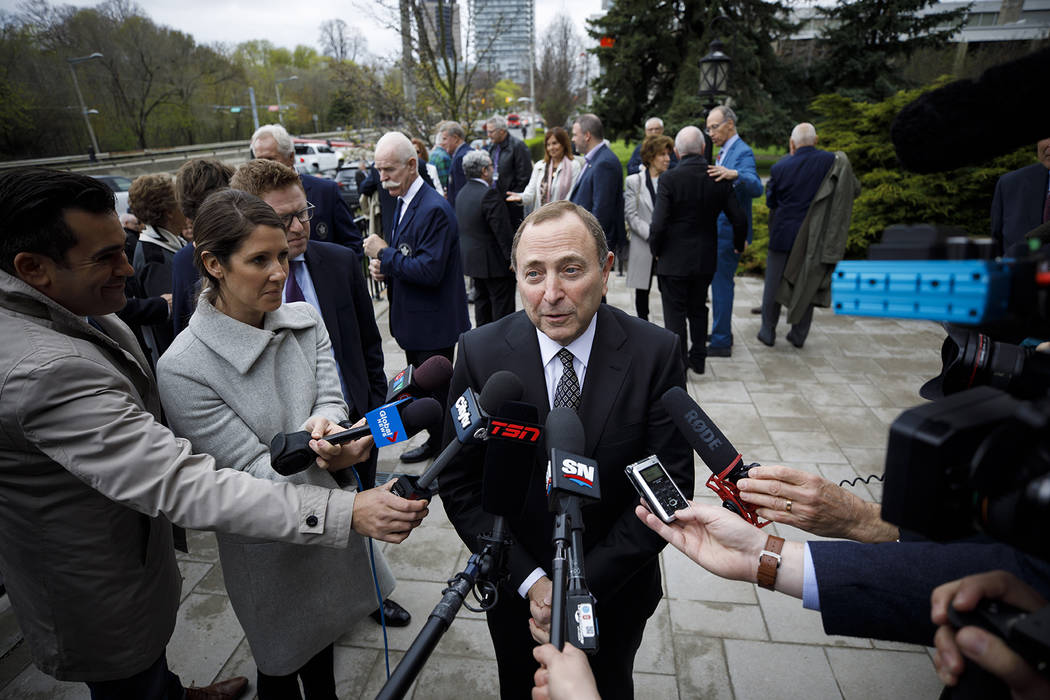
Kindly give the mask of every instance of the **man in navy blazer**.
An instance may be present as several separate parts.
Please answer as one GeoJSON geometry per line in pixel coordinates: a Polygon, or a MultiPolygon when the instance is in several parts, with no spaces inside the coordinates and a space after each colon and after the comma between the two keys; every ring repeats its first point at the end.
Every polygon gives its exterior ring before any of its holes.
{"type": "MultiPolygon", "coordinates": [[[[419,175],[415,148],[406,136],[399,132],[388,132],[376,143],[375,164],[384,187],[398,199],[389,242],[374,233],[364,240],[364,252],[371,258],[370,269],[373,278],[387,283],[391,332],[405,352],[408,363],[417,366],[434,355],[441,355],[452,361],[455,344],[459,334],[470,328],[456,216],[451,205],[432,188],[425,185],[419,175]]],[[[425,445],[402,455],[402,461],[421,461],[437,453],[442,436],[435,429],[425,445]]]]}
{"type": "Polygon", "coordinates": [[[572,127],[572,137],[575,147],[585,158],[585,163],[570,195],[570,201],[583,207],[598,219],[606,236],[609,249],[615,252],[626,239],[624,213],[623,182],[624,178],[621,164],[605,139],[602,122],[595,114],[584,114],[577,118],[572,127]]]}
{"type": "Polygon", "coordinates": [[[1037,155],[1039,162],[1007,173],[1000,177],[996,184],[991,211],[992,238],[1000,255],[1022,240],[1029,231],[1050,219],[1050,147],[1050,137],[1037,142],[1037,155]]]}
{"type": "Polygon", "coordinates": [[[446,121],[438,125],[438,144],[451,155],[451,161],[446,197],[451,205],[455,206],[456,196],[466,183],[467,179],[463,169],[463,158],[471,149],[465,141],[465,131],[456,121],[446,121]]]}
{"type": "MultiPolygon", "coordinates": [[[[340,195],[335,181],[302,173],[301,180],[308,201],[315,206],[310,235],[311,239],[335,243],[350,248],[360,258],[362,254],[361,235],[354,223],[352,212],[340,195]]],[[[262,158],[279,162],[294,169],[294,144],[288,132],[280,125],[270,124],[260,127],[253,135],[251,141],[251,151],[253,158],[262,158]]]]}
{"type": "MultiPolygon", "coordinates": [[[[708,114],[706,131],[719,150],[715,164],[708,167],[708,173],[716,182],[724,180],[733,183],[733,191],[747,219],[747,245],[752,242],[752,199],[761,195],[764,189],[758,175],[753,150],[739,136],[736,129],[737,117],[728,106],[717,106],[708,114]]],[[[741,254],[734,249],[733,227],[725,213],[718,217],[718,258],[715,275],[711,285],[712,307],[712,323],[707,356],[730,357],[733,343],[731,328],[734,297],[734,279],[741,254]]]]}

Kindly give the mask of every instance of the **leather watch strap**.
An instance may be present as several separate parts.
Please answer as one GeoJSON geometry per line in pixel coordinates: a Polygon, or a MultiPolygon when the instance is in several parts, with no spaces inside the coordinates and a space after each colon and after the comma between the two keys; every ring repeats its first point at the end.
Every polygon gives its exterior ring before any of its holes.
{"type": "Polygon", "coordinates": [[[764,549],[760,555],[757,576],[757,582],[760,587],[770,590],[774,590],[776,578],[781,561],[781,553],[785,540],[780,537],[769,535],[764,549]]]}

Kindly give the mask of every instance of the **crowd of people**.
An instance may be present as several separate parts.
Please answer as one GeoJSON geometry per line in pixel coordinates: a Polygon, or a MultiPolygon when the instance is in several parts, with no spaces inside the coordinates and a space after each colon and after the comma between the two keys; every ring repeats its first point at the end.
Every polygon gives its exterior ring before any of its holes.
{"type": "MultiPolygon", "coordinates": [[[[827,305],[827,279],[843,249],[859,184],[844,153],[819,150],[814,126],[798,123],[764,186],[733,109],[722,105],[670,138],[658,118],[649,119],[626,179],[596,114],[579,115],[570,129],[550,128],[538,163],[498,115],[484,123],[489,147],[472,150],[460,123],[440,122],[433,146],[395,131],[381,136],[360,183],[373,224],[361,232],[333,182],[295,172],[291,136],[279,125],[262,126],[251,138],[251,160],[238,167],[195,158],[170,175],[143,175],[131,187],[128,212],[117,215],[107,186],[84,176],[38,168],[0,173],[0,398],[0,570],[37,667],[57,678],[86,682],[94,698],[236,698],[248,684],[242,677],[187,690],[168,668],[164,650],[175,624],[181,584],[174,554],[182,527],[216,531],[227,590],[258,667],[257,693],[264,698],[334,698],[333,642],[366,614],[387,625],[407,625],[411,616],[390,597],[395,576],[368,538],[400,544],[428,514],[428,502],[402,499],[376,481],[376,450],[369,436],[339,446],[324,440],[384,403],[387,390],[382,343],[365,274],[386,286],[391,334],[413,366],[439,355],[455,364],[450,383],[428,392],[443,405],[502,370],[514,370],[542,422],[553,408],[576,411],[601,480],[601,501],[583,511],[587,582],[601,605],[601,647],[593,656],[549,646],[553,587],[545,454],[535,457],[520,508],[506,520],[513,537],[499,603],[487,613],[503,697],[632,698],[634,657],[663,592],[657,556],[668,541],[711,572],[793,595],[821,613],[827,632],[931,643],[936,638],[942,677],[953,682],[975,642],[946,626],[945,608],[1025,582],[1020,604],[1033,606],[1050,594],[1050,566],[1000,544],[905,542],[873,505],[814,475],[780,466],[755,467],[737,486],[763,518],[853,542],[784,542],[724,509],[690,504],[671,525],[648,513],[622,473],[625,465],[654,453],[685,494],[694,492],[693,452],[661,407],[660,396],[706,368],[706,358],[731,356],[734,278],[741,254],[752,240],[751,201],[764,193],[770,210],[770,242],[758,340],[772,347],[782,305],[788,308],[789,343],[804,346],[815,305],[827,305]],[[272,436],[307,430],[316,460],[297,475],[280,475],[269,462],[272,436]],[[628,257],[627,285],[635,291],[635,316],[604,303],[617,250],[628,257]],[[657,276],[665,328],[648,323],[652,276],[657,276]],[[915,567],[907,584],[884,582],[889,572],[915,567]],[[855,591],[863,586],[879,604],[858,607],[855,591]],[[993,567],[1009,573],[950,583],[993,567]],[[473,287],[474,330],[469,313],[467,278],[473,287]],[[714,309],[708,341],[708,292],[714,309]]],[[[438,481],[442,504],[465,545],[474,549],[493,521],[482,505],[484,449],[457,452],[438,481]]],[[[401,460],[426,461],[456,437],[448,419],[401,460]]]]}

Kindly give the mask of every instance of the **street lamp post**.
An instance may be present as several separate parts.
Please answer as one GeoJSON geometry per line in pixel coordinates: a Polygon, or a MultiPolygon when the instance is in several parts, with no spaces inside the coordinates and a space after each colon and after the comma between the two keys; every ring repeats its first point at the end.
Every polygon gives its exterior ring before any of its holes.
{"type": "MultiPolygon", "coordinates": [[[[103,53],[95,52],[87,56],[71,58],[66,59],[69,66],[76,94],[78,98],[81,113],[89,134],[94,153],[98,154],[100,151],[97,140],[88,116],[89,112],[87,108],[81,92],[74,67],[76,64],[103,57],[103,53]]],[[[96,115],[98,110],[93,110],[96,115]]]]}
{"type": "MultiPolygon", "coordinates": [[[[715,106],[715,97],[728,93],[729,72],[732,60],[723,50],[724,44],[716,37],[710,45],[710,52],[700,60],[700,80],[699,97],[706,99],[705,106],[708,111],[715,106]]],[[[730,21],[726,16],[718,16],[712,22],[712,30],[719,20],[730,21]]]]}
{"type": "Polygon", "coordinates": [[[275,80],[275,82],[279,123],[283,124],[283,117],[281,107],[280,84],[284,82],[294,81],[298,79],[297,74],[289,77],[275,80]]]}

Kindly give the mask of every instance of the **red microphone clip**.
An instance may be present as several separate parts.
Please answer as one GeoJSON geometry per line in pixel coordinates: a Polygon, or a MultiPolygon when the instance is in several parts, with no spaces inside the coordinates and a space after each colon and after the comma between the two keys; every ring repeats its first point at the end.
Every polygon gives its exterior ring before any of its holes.
{"type": "Polygon", "coordinates": [[[743,456],[738,454],[726,469],[717,474],[713,473],[706,483],[707,487],[716,493],[723,502],[723,506],[739,515],[752,524],[760,528],[764,527],[773,521],[768,520],[762,521],[756,511],[756,507],[745,503],[740,498],[738,489],[734,481],[727,478],[741,460],[743,456]]]}

